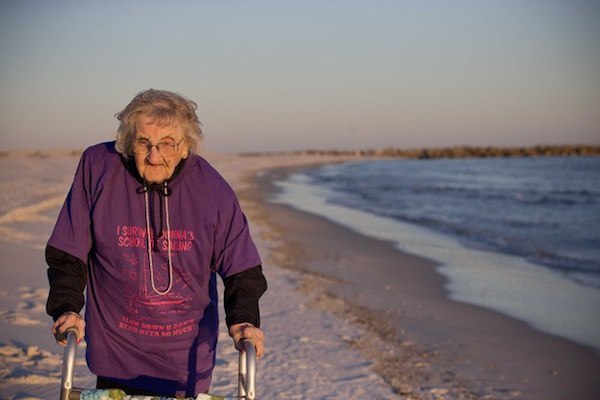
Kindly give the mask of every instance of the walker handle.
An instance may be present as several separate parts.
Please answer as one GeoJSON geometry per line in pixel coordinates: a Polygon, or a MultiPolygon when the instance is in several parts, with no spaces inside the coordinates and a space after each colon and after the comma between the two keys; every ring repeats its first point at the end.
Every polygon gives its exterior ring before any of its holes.
{"type": "Polygon", "coordinates": [[[73,392],[73,382],[75,363],[77,348],[77,341],[78,331],[76,327],[71,327],[66,330],[67,342],[64,352],[62,370],[60,400],[70,400],[79,399],[79,391],[73,392]]]}
{"type": "Polygon", "coordinates": [[[250,339],[246,339],[242,342],[243,350],[239,352],[239,362],[238,385],[238,396],[247,400],[255,400],[256,392],[255,388],[256,364],[256,352],[254,343],[250,339]]]}

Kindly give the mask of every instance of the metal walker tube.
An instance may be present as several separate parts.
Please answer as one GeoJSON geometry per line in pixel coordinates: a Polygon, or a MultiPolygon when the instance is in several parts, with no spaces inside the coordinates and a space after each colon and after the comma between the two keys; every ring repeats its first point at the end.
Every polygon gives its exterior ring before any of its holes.
{"type": "Polygon", "coordinates": [[[254,343],[250,340],[247,339],[243,341],[243,350],[239,354],[238,391],[238,396],[247,400],[255,400],[256,393],[255,386],[256,381],[255,377],[256,373],[256,353],[254,343]]]}
{"type": "MultiPolygon", "coordinates": [[[[66,331],[67,339],[67,344],[64,353],[62,366],[60,400],[69,400],[74,398],[71,396],[73,389],[73,382],[75,363],[77,348],[77,328],[70,328],[66,331]]],[[[75,397],[79,399],[79,396],[75,397]]]]}

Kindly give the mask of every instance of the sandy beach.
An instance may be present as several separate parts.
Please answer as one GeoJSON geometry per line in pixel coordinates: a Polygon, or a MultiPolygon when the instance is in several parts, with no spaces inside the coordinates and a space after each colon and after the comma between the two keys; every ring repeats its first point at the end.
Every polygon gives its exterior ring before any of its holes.
{"type": "MultiPolygon", "coordinates": [[[[298,168],[353,159],[349,157],[306,155],[240,156],[206,153],[205,157],[225,176],[238,193],[263,259],[269,289],[261,301],[262,324],[267,336],[267,353],[258,365],[258,398],[315,399],[600,399],[600,356],[591,349],[535,330],[526,324],[490,310],[449,300],[444,289],[445,282],[432,261],[400,252],[393,244],[363,236],[325,219],[268,201],[278,188],[272,183],[298,168]]],[[[68,152],[33,156],[28,152],[0,157],[5,182],[12,191],[0,215],[0,256],[3,278],[0,287],[0,399],[56,399],[60,380],[61,351],[49,333],[50,318],[43,313],[47,290],[43,246],[69,186],[78,158],[68,152]],[[33,185],[37,188],[29,192],[23,188],[33,185]]],[[[237,357],[223,330],[211,393],[234,394],[237,357]]],[[[93,386],[94,378],[86,369],[82,348],[79,353],[76,386],[93,386]]]]}

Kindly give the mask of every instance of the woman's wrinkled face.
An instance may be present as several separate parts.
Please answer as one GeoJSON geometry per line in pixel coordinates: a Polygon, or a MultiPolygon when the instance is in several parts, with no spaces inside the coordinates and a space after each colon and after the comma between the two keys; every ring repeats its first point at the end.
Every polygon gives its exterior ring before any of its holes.
{"type": "Polygon", "coordinates": [[[148,116],[142,115],[137,122],[136,131],[133,143],[134,156],[137,169],[140,175],[146,182],[153,183],[161,183],[169,179],[173,174],[176,167],[182,159],[187,158],[189,151],[189,145],[184,139],[184,132],[182,127],[176,123],[172,123],[166,124],[161,121],[148,116]]]}

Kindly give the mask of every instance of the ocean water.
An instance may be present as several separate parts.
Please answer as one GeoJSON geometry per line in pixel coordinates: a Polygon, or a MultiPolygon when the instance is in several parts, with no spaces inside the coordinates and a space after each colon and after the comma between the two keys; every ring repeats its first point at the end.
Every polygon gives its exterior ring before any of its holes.
{"type": "Polygon", "coordinates": [[[283,190],[272,200],[323,216],[366,235],[393,241],[400,249],[432,259],[440,263],[439,272],[448,277],[448,294],[453,299],[487,307],[521,319],[542,330],[600,349],[600,158],[571,158],[549,157],[543,158],[404,160],[400,159],[368,161],[331,165],[306,170],[277,183],[283,190]]]}

